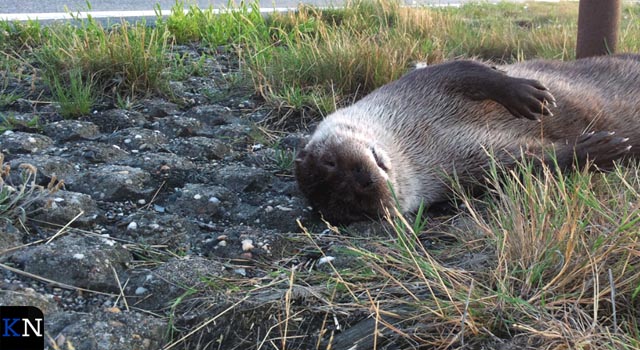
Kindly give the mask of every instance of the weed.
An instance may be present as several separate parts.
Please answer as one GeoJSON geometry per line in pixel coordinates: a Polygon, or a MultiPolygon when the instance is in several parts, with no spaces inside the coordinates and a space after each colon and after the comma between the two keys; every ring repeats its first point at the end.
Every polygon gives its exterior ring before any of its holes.
{"type": "MultiPolygon", "coordinates": [[[[4,108],[16,101],[22,96],[16,93],[17,88],[10,89],[10,85],[13,74],[10,72],[16,68],[12,66],[12,62],[10,60],[6,60],[2,62],[3,69],[0,73],[0,109],[4,108]]],[[[19,75],[19,68],[14,70],[18,71],[16,75],[19,75]]]]}
{"type": "Polygon", "coordinates": [[[0,109],[1,109],[8,106],[19,99],[20,95],[12,93],[0,93],[0,109]]]}
{"type": "Polygon", "coordinates": [[[194,60],[187,55],[186,53],[181,55],[176,53],[170,61],[171,68],[168,74],[171,80],[184,80],[190,77],[197,76],[203,76],[206,74],[205,63],[207,59],[207,56],[203,54],[196,60],[194,60]]]}
{"type": "Polygon", "coordinates": [[[41,129],[40,120],[39,116],[33,116],[31,119],[25,120],[16,117],[10,114],[0,114],[0,134],[1,134],[8,130],[20,130],[25,129],[38,131],[41,129]]]}
{"type": "Polygon", "coordinates": [[[68,76],[51,75],[52,81],[49,82],[54,99],[59,103],[61,115],[66,118],[76,118],[80,116],[89,114],[95,101],[95,88],[92,76],[88,78],[83,76],[83,72],[79,68],[75,68],[68,71],[68,76]]]}
{"type": "Polygon", "coordinates": [[[37,169],[32,164],[20,164],[20,183],[14,186],[8,182],[11,174],[11,169],[8,163],[4,163],[4,155],[0,152],[0,220],[12,223],[16,221],[26,222],[27,217],[42,208],[34,208],[33,205],[36,201],[40,200],[56,192],[62,187],[64,183],[53,178],[47,187],[44,187],[36,184],[37,169]]]}
{"type": "Polygon", "coordinates": [[[0,21],[0,51],[13,50],[18,52],[27,51],[35,47],[39,46],[48,39],[50,31],[37,20],[30,20],[23,22],[18,22],[0,21]]]}
{"type": "Polygon", "coordinates": [[[293,170],[293,166],[296,152],[294,150],[290,150],[282,147],[277,144],[273,147],[275,151],[273,160],[278,170],[283,173],[291,173],[293,170]]]}
{"type": "Polygon", "coordinates": [[[134,107],[135,103],[135,99],[130,96],[123,96],[119,94],[116,94],[116,99],[115,104],[117,108],[125,110],[130,110],[134,107]]]}

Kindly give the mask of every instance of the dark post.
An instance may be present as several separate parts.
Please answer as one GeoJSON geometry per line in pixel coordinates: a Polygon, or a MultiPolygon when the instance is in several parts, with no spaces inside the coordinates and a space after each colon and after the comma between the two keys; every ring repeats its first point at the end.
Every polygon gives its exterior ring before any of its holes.
{"type": "Polygon", "coordinates": [[[579,0],[579,6],[578,30],[576,54],[576,58],[580,58],[592,56],[603,55],[616,52],[617,38],[621,8],[621,0],[579,0]]]}

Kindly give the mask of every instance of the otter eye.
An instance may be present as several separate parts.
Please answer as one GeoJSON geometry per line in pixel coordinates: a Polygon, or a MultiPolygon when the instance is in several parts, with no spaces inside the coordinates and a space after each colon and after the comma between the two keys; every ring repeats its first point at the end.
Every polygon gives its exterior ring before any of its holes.
{"type": "Polygon", "coordinates": [[[374,147],[372,147],[370,148],[375,160],[378,167],[384,171],[388,171],[388,168],[382,159],[376,152],[374,147]]]}
{"type": "Polygon", "coordinates": [[[321,159],[321,161],[322,165],[330,169],[332,169],[336,167],[336,164],[335,157],[330,156],[328,155],[324,155],[321,159]]]}

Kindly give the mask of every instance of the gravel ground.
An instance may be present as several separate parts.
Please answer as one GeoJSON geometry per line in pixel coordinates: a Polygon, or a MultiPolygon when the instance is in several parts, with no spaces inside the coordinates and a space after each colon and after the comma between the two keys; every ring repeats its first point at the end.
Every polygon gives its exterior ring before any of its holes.
{"type": "MultiPolygon", "coordinates": [[[[38,199],[31,208],[39,210],[30,215],[24,226],[5,223],[0,228],[0,305],[35,305],[44,310],[49,349],[54,341],[60,349],[158,349],[186,334],[195,325],[216,315],[236,299],[228,295],[229,288],[214,288],[211,281],[217,278],[236,279],[238,285],[254,284],[267,277],[275,268],[299,261],[300,253],[287,244],[289,237],[299,235],[298,218],[307,225],[321,227],[321,223],[298,192],[291,171],[293,150],[303,142],[304,131],[269,135],[260,130],[271,112],[247,92],[225,85],[225,77],[237,71],[237,64],[223,53],[207,61],[209,75],[172,82],[173,101],[159,98],[138,101],[128,109],[102,107],[77,120],[63,120],[54,105],[33,103],[39,89],[31,90],[28,82],[11,81],[7,89],[24,93],[24,97],[0,110],[0,117],[26,121],[39,117],[41,127],[18,126],[0,135],[0,148],[12,170],[10,181],[20,183],[19,164],[28,163],[38,168],[37,184],[47,185],[52,179],[64,179],[64,188],[48,197],[38,199]],[[184,297],[197,290],[202,291],[195,300],[184,297]]],[[[191,342],[186,348],[249,348],[247,341],[259,336],[260,332],[219,338],[221,334],[239,332],[230,326],[249,321],[237,316],[228,319],[227,326],[191,342]]],[[[246,301],[248,308],[265,307],[264,312],[270,312],[263,301],[246,301]]],[[[198,49],[183,47],[192,59],[199,59],[198,49]]],[[[274,291],[265,301],[282,296],[274,291]]]]}

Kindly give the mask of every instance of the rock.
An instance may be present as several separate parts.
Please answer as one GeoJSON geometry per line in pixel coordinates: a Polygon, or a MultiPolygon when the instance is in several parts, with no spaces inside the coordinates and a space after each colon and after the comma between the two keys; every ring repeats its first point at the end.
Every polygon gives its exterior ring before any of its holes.
{"type": "Polygon", "coordinates": [[[51,295],[46,296],[36,292],[33,289],[27,288],[25,290],[17,291],[13,291],[7,290],[0,292],[0,305],[13,306],[32,306],[36,307],[42,311],[45,316],[59,311],[59,308],[53,299],[51,295]]]}
{"type": "Polygon", "coordinates": [[[59,282],[77,287],[109,292],[119,292],[119,286],[114,275],[114,271],[122,276],[127,266],[132,260],[131,254],[118,243],[108,238],[89,236],[68,235],[54,240],[50,243],[27,247],[17,252],[11,253],[9,260],[21,267],[24,271],[59,282]]]}
{"type": "Polygon", "coordinates": [[[151,174],[152,178],[156,183],[165,182],[168,187],[178,187],[183,186],[189,176],[191,176],[196,168],[194,163],[187,159],[171,153],[159,153],[147,152],[142,155],[131,155],[114,163],[120,165],[124,165],[136,168],[140,168],[151,174]]]}
{"type": "MultiPolygon", "coordinates": [[[[261,144],[258,149],[245,155],[243,164],[252,167],[258,167],[265,168],[270,167],[274,168],[276,164],[277,155],[276,151],[272,148],[263,148],[261,144]]],[[[257,146],[253,148],[258,148],[257,146]]]]}
{"type": "Polygon", "coordinates": [[[156,129],[160,131],[169,138],[192,136],[202,128],[202,124],[197,119],[183,116],[178,116],[172,115],[158,120],[151,125],[156,129]]]}
{"type": "Polygon", "coordinates": [[[147,186],[151,177],[148,172],[141,169],[126,166],[112,165],[102,165],[86,171],[83,175],[79,175],[77,180],[72,186],[68,186],[70,190],[91,195],[94,199],[105,201],[135,200],[148,195],[153,191],[152,187],[147,186]]]}
{"type": "Polygon", "coordinates": [[[50,138],[44,135],[21,132],[5,131],[0,137],[1,152],[8,154],[35,153],[43,150],[53,145],[54,141],[50,138]]]}
{"type": "Polygon", "coordinates": [[[189,235],[194,233],[198,230],[195,224],[190,220],[181,216],[169,214],[163,214],[147,211],[139,211],[123,219],[117,226],[117,230],[112,232],[112,236],[145,245],[167,246],[168,249],[174,252],[185,252],[189,250],[189,235]],[[135,226],[135,230],[130,228],[135,226]]]}
{"type": "Polygon", "coordinates": [[[106,144],[99,142],[94,142],[90,141],[88,142],[80,143],[76,144],[72,151],[73,157],[79,161],[84,161],[92,163],[114,163],[130,154],[117,145],[106,144]]]}
{"type": "Polygon", "coordinates": [[[44,134],[59,142],[73,141],[83,139],[91,139],[96,137],[99,131],[98,126],[91,122],[75,120],[64,120],[56,122],[50,123],[44,125],[44,134]]]}
{"type": "Polygon", "coordinates": [[[286,149],[295,151],[300,150],[305,146],[308,141],[308,136],[302,133],[299,132],[291,134],[285,136],[279,140],[278,144],[286,149]]]}
{"type": "Polygon", "coordinates": [[[254,137],[257,133],[256,129],[243,123],[232,123],[219,126],[215,128],[205,128],[199,131],[197,135],[200,136],[204,136],[222,140],[233,140],[233,149],[245,151],[244,150],[248,149],[250,145],[254,143],[254,137]]]}
{"type": "Polygon", "coordinates": [[[125,290],[129,304],[135,304],[139,307],[150,310],[163,310],[189,289],[194,290],[204,289],[208,286],[208,282],[202,278],[206,276],[209,279],[222,275],[225,270],[224,265],[220,262],[199,257],[188,257],[184,258],[175,258],[170,260],[151,271],[140,271],[131,276],[130,280],[125,290]],[[135,290],[143,293],[136,296],[135,290]]]}
{"type": "MultiPolygon", "coordinates": [[[[0,256],[6,251],[15,247],[21,246],[24,234],[9,222],[5,220],[0,220],[0,256]]],[[[6,304],[2,304],[0,301],[0,305],[8,305],[6,304]]]]}
{"type": "Polygon", "coordinates": [[[214,183],[224,186],[236,192],[258,192],[263,191],[268,188],[272,180],[273,175],[263,169],[236,164],[232,164],[219,169],[214,175],[214,183]]]}
{"type": "Polygon", "coordinates": [[[111,134],[108,138],[108,142],[115,144],[126,150],[137,152],[142,151],[157,151],[168,142],[168,140],[165,135],[158,131],[140,128],[129,128],[111,134]]]}
{"type": "Polygon", "coordinates": [[[89,195],[81,193],[66,191],[58,191],[51,196],[39,200],[35,205],[42,208],[33,215],[34,218],[43,222],[61,225],[65,225],[71,222],[71,226],[76,227],[87,228],[94,224],[98,218],[100,214],[95,201],[89,195]],[[72,222],[70,221],[82,212],[84,213],[72,222]]]}
{"type": "Polygon", "coordinates": [[[71,344],[76,350],[109,350],[113,349],[124,350],[153,350],[162,348],[166,341],[166,334],[167,324],[165,320],[154,317],[146,313],[132,311],[112,312],[106,310],[102,312],[87,313],[71,312],[60,312],[49,315],[45,314],[45,328],[51,337],[47,340],[51,348],[72,349],[66,344],[71,344]],[[52,346],[51,340],[55,341],[57,346],[52,346]]]}
{"type": "Polygon", "coordinates": [[[120,109],[113,109],[95,113],[85,118],[87,120],[98,126],[102,132],[109,133],[128,128],[135,127],[142,127],[146,122],[145,116],[138,112],[120,109]]]}
{"type": "Polygon", "coordinates": [[[246,259],[250,260],[254,257],[270,255],[268,247],[271,243],[277,234],[275,231],[252,226],[244,226],[236,225],[225,228],[222,235],[201,239],[194,243],[194,248],[205,256],[226,259],[246,259]],[[223,241],[220,237],[224,237],[223,241]]]}
{"type": "Polygon", "coordinates": [[[230,148],[224,143],[212,138],[204,137],[190,137],[188,138],[177,138],[171,139],[167,148],[168,150],[181,156],[196,160],[220,160],[230,154],[230,148]]]}
{"type": "Polygon", "coordinates": [[[234,206],[238,200],[226,187],[197,184],[186,184],[183,188],[179,189],[167,200],[167,209],[172,213],[194,216],[203,220],[207,221],[213,218],[220,218],[227,217],[231,214],[227,211],[234,206]]]}
{"type": "Polygon", "coordinates": [[[188,101],[192,94],[186,91],[184,83],[180,81],[169,81],[168,87],[171,93],[174,97],[174,99],[180,99],[183,104],[187,105],[191,104],[196,101],[188,101]]]}
{"type": "Polygon", "coordinates": [[[234,210],[234,219],[238,222],[247,222],[253,225],[275,230],[279,232],[297,232],[300,230],[296,220],[303,217],[307,214],[304,210],[304,206],[305,202],[300,198],[290,198],[283,196],[271,196],[265,205],[252,208],[238,209],[234,210]]]}
{"type": "MultiPolygon", "coordinates": [[[[36,167],[37,171],[36,183],[40,185],[47,185],[54,176],[59,180],[63,180],[69,183],[73,182],[78,173],[78,171],[72,162],[62,157],[57,156],[39,155],[25,155],[14,159],[9,162],[12,169],[19,169],[21,164],[30,164],[36,167]]],[[[20,172],[14,172],[11,177],[11,181],[14,185],[22,182],[20,172]]]]}
{"type": "Polygon", "coordinates": [[[196,106],[185,112],[184,116],[198,120],[205,126],[212,127],[229,124],[231,121],[231,110],[227,107],[215,104],[213,105],[204,105],[196,106]]]}
{"type": "Polygon", "coordinates": [[[146,115],[152,119],[156,119],[165,117],[169,115],[175,115],[180,113],[179,107],[175,104],[161,99],[149,99],[140,101],[140,103],[143,107],[142,106],[141,112],[146,115]]]}

